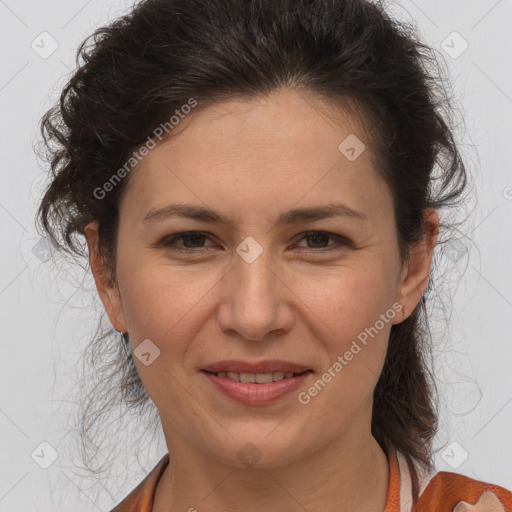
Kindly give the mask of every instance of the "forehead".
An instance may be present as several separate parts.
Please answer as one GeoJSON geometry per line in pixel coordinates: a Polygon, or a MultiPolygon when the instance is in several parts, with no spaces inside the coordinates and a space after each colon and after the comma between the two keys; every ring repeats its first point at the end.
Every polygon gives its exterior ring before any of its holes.
{"type": "MultiPolygon", "coordinates": [[[[321,152],[336,153],[340,142],[350,135],[356,135],[369,149],[372,143],[362,122],[362,115],[356,117],[331,100],[308,93],[284,88],[264,97],[235,99],[216,103],[207,107],[193,111],[180,122],[169,140],[162,143],[160,147],[170,146],[175,149],[179,146],[184,151],[194,150],[194,155],[200,156],[206,154],[210,157],[212,150],[224,159],[229,155],[220,153],[220,149],[228,151],[235,157],[245,154],[257,157],[259,153],[264,158],[269,158],[276,152],[283,157],[300,159],[303,154],[311,158],[317,158],[321,152]],[[281,148],[287,150],[294,150],[293,154],[280,152],[281,148]]],[[[150,153],[147,163],[160,152],[150,153]]],[[[371,150],[366,156],[371,157],[371,150]]]]}
{"type": "Polygon", "coordinates": [[[343,194],[352,202],[351,207],[360,211],[357,204],[373,194],[390,195],[376,171],[371,142],[359,120],[331,102],[314,96],[289,90],[282,90],[266,97],[225,101],[191,113],[182,120],[171,138],[150,151],[132,172],[125,196],[131,205],[130,211],[139,218],[150,209],[176,199],[222,207],[224,211],[241,212],[250,205],[252,210],[247,212],[256,218],[273,205],[288,206],[310,202],[333,202],[343,194]]]}

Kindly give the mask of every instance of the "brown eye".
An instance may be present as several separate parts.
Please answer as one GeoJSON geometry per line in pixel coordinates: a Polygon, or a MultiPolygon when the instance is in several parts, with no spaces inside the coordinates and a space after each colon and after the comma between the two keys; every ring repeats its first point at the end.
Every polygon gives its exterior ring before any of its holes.
{"type": "Polygon", "coordinates": [[[306,242],[311,241],[312,246],[308,244],[307,247],[309,249],[318,250],[317,252],[327,251],[339,249],[343,248],[347,246],[351,245],[350,241],[345,238],[335,234],[326,232],[318,231],[311,231],[313,232],[308,232],[303,235],[300,241],[306,240],[306,242]],[[332,244],[328,243],[330,239],[334,239],[336,243],[332,244]]]}
{"type": "Polygon", "coordinates": [[[305,241],[306,240],[312,241],[314,247],[312,248],[323,248],[323,244],[326,243],[328,244],[330,237],[331,236],[323,233],[314,233],[316,234],[311,234],[304,237],[305,241]],[[322,245],[320,246],[322,247],[318,247],[318,244],[322,245]]]}
{"type": "Polygon", "coordinates": [[[201,241],[203,242],[206,237],[205,235],[201,234],[194,233],[192,234],[187,234],[180,237],[186,247],[188,242],[190,242],[194,248],[200,247],[201,241]]]}
{"type": "Polygon", "coordinates": [[[210,238],[206,234],[199,232],[186,232],[184,233],[180,233],[166,237],[157,245],[160,247],[167,248],[171,250],[190,252],[199,252],[199,250],[209,248],[203,245],[205,241],[210,238]],[[178,245],[177,242],[181,240],[184,245],[178,245]]]}
{"type": "MultiPolygon", "coordinates": [[[[205,233],[195,231],[174,234],[166,237],[159,242],[157,246],[168,250],[195,253],[205,252],[202,250],[210,249],[214,246],[203,245],[206,241],[212,239],[205,233]]],[[[334,250],[341,250],[352,245],[350,241],[344,237],[332,233],[320,231],[311,231],[303,234],[298,242],[306,241],[307,246],[296,246],[304,249],[308,249],[312,252],[326,252],[334,250]],[[335,243],[328,243],[333,239],[335,243]]]]}

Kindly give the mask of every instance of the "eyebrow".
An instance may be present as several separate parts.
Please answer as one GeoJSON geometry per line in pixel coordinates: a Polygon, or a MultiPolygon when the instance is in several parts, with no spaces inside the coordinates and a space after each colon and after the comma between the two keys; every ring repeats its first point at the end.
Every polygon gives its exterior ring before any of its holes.
{"type": "MultiPolygon", "coordinates": [[[[143,224],[149,224],[154,223],[174,217],[186,218],[209,223],[223,223],[229,227],[233,227],[234,223],[231,219],[211,209],[201,206],[176,203],[157,209],[152,209],[146,213],[142,220],[143,224]]],[[[333,203],[323,206],[294,209],[280,214],[277,219],[275,225],[278,226],[294,224],[310,221],[316,221],[336,217],[344,217],[359,220],[367,221],[368,217],[361,212],[339,203],[333,203]]]]}

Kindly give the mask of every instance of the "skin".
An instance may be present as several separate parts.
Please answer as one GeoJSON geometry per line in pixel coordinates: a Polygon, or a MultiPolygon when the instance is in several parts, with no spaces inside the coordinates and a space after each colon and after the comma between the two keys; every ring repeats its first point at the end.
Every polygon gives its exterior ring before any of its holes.
{"type": "Polygon", "coordinates": [[[317,96],[282,89],[265,98],[225,101],[190,114],[180,124],[176,136],[153,149],[132,172],[120,205],[117,271],[118,286],[109,287],[97,251],[97,223],[91,223],[86,231],[91,267],[102,302],[115,329],[129,333],[132,351],[147,338],[160,349],[160,355],[147,367],[134,357],[146,390],[159,410],[171,460],[157,487],[154,506],[155,512],[242,510],[257,512],[270,510],[319,512],[384,511],[389,475],[386,455],[370,433],[373,392],[383,365],[391,326],[404,320],[399,311],[308,405],[299,403],[296,392],[267,405],[250,406],[237,403],[217,392],[199,369],[223,359],[261,360],[281,359],[303,364],[314,370],[300,391],[307,390],[351,345],[352,341],[398,302],[410,314],[426,289],[439,223],[435,210],[425,210],[426,228],[424,237],[411,251],[409,262],[403,265],[399,255],[391,192],[377,171],[363,127],[340,108],[317,96]],[[176,217],[145,225],[141,220],[148,211],[175,202],[206,206],[231,218],[233,227],[176,217]],[[293,208],[325,205],[337,201],[363,213],[368,220],[340,217],[274,227],[276,216],[293,208]],[[337,148],[349,134],[356,134],[368,147],[356,160],[350,161],[337,148]],[[156,245],[167,236],[187,231],[199,231],[207,237],[177,240],[174,245],[199,252],[189,254],[156,245]],[[253,237],[264,251],[254,262],[248,264],[235,250],[248,237],[253,237]],[[262,458],[252,467],[245,466],[236,455],[248,441],[255,445],[262,458]],[[304,232],[317,230],[345,237],[351,242],[335,249],[337,238],[303,238],[304,232]]]}

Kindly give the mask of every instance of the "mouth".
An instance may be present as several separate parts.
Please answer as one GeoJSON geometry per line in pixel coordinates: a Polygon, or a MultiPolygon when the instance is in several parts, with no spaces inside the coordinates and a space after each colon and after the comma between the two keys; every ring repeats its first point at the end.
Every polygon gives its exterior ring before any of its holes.
{"type": "Polygon", "coordinates": [[[205,372],[216,376],[217,377],[230,379],[236,382],[246,383],[267,384],[281,381],[285,379],[296,378],[308,372],[312,372],[312,370],[305,370],[301,372],[285,372],[257,373],[240,372],[222,371],[214,372],[206,370],[202,370],[205,372]]]}
{"type": "Polygon", "coordinates": [[[202,369],[200,373],[206,377],[207,389],[214,401],[227,398],[231,401],[253,406],[273,403],[290,395],[301,387],[313,372],[313,369],[305,369],[297,366],[280,364],[281,368],[276,367],[276,364],[269,364],[261,365],[254,371],[230,371],[234,370],[248,370],[248,364],[239,364],[235,365],[231,364],[231,368],[226,368],[226,365],[219,365],[206,369],[202,369]]]}

